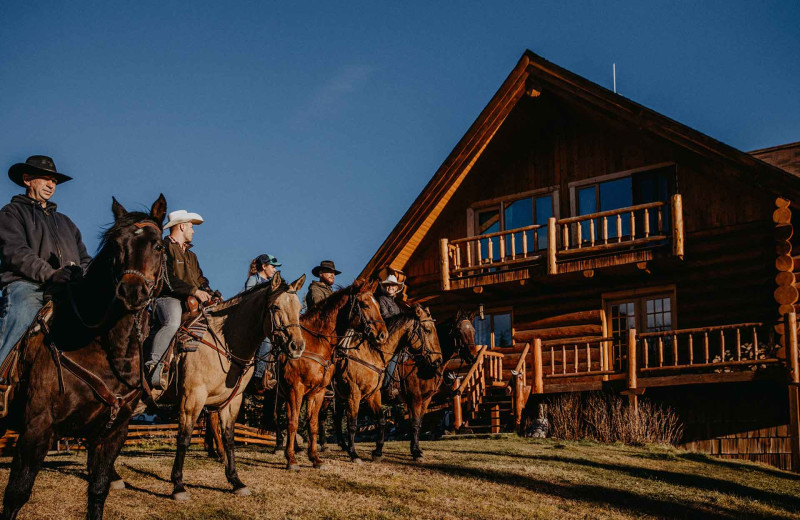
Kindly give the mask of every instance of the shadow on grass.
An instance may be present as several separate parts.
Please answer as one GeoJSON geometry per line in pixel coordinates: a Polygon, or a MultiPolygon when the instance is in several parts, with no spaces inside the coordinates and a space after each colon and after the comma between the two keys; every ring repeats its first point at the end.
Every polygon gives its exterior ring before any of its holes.
{"type": "MultiPolygon", "coordinates": [[[[553,495],[569,500],[603,505],[630,512],[635,515],[650,515],[660,518],[685,518],[715,520],[743,518],[743,511],[733,510],[716,505],[681,503],[645,496],[628,491],[597,485],[558,483],[538,480],[528,476],[507,471],[468,467],[439,463],[426,463],[423,468],[432,471],[436,471],[446,475],[480,479],[494,483],[519,487],[527,490],[549,495],[553,495]]],[[[759,520],[775,519],[775,515],[766,515],[748,511],[747,518],[759,520]]],[[[559,459],[560,462],[573,462],[567,459],[559,459]]]]}
{"type": "MultiPolygon", "coordinates": [[[[124,467],[133,472],[139,475],[151,478],[163,482],[172,484],[171,480],[164,478],[153,472],[141,469],[125,464],[124,467]]],[[[231,488],[225,488],[213,487],[200,484],[194,483],[187,479],[183,481],[190,492],[192,488],[221,492],[224,493],[231,491],[231,488]]],[[[152,493],[151,491],[145,490],[146,493],[152,493]]],[[[128,485],[128,481],[126,480],[126,485],[128,485]]],[[[172,495],[167,495],[165,496],[169,497],[172,495]]]]}
{"type": "MultiPolygon", "coordinates": [[[[751,463],[744,463],[739,461],[728,459],[720,459],[703,453],[693,452],[681,453],[675,455],[677,458],[691,461],[704,463],[725,468],[734,468],[754,472],[759,472],[777,478],[800,481],[800,475],[794,474],[775,468],[765,467],[751,463]]],[[[646,455],[638,455],[636,456],[646,457],[646,455]]]]}

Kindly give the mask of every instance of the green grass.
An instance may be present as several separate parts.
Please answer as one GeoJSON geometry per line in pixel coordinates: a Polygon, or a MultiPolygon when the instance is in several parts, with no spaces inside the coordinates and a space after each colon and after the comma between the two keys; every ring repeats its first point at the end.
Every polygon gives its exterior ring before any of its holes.
{"type": "MultiPolygon", "coordinates": [[[[116,466],[131,487],[110,494],[106,509],[106,519],[298,519],[490,518],[494,519],[613,518],[800,519],[800,476],[766,466],[736,461],[724,461],[663,446],[634,447],[578,442],[521,439],[511,436],[489,439],[453,439],[422,443],[427,459],[422,463],[412,463],[406,442],[387,443],[383,463],[354,465],[336,448],[324,454],[329,469],[314,471],[302,456],[300,472],[285,471],[283,455],[252,448],[238,450],[240,478],[254,491],[250,498],[231,495],[220,463],[207,458],[199,448],[190,451],[184,476],[194,499],[186,504],[170,500],[172,452],[166,448],[148,452],[139,448],[124,451],[116,466]]],[[[49,457],[36,485],[31,502],[21,511],[20,519],[82,519],[85,506],[85,454],[49,457]]],[[[9,458],[0,459],[0,470],[7,479],[9,458]]],[[[372,446],[363,443],[358,449],[367,458],[372,446]]]]}

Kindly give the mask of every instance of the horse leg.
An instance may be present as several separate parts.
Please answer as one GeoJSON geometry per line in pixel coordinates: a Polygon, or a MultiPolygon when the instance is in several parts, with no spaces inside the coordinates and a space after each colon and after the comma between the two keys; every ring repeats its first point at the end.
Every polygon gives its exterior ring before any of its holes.
{"type": "Polygon", "coordinates": [[[382,456],[382,452],[385,440],[385,436],[386,418],[382,409],[380,392],[375,392],[371,398],[369,403],[374,419],[376,422],[376,447],[372,454],[373,462],[380,462],[382,456]]]}
{"type": "MultiPolygon", "coordinates": [[[[329,413],[330,400],[326,399],[325,400],[323,396],[317,420],[318,424],[318,434],[317,439],[319,452],[325,452],[327,449],[326,443],[327,439],[327,435],[326,426],[329,413]]],[[[324,397],[324,389],[323,391],[323,395],[324,397]]]]}
{"type": "Polygon", "coordinates": [[[362,462],[357,453],[355,447],[355,437],[357,430],[357,424],[358,414],[361,397],[360,389],[354,386],[353,386],[350,393],[347,404],[348,408],[347,413],[348,445],[347,450],[352,461],[359,464],[362,462]]]}
{"type": "MultiPolygon", "coordinates": [[[[307,397],[307,403],[308,429],[309,436],[308,441],[308,456],[314,468],[324,469],[325,465],[318,456],[317,444],[319,429],[319,420],[320,410],[324,396],[324,388],[318,390],[307,397]]],[[[323,427],[323,437],[324,435],[324,425],[323,427]]]]}
{"type": "Polygon", "coordinates": [[[12,461],[10,473],[3,500],[3,508],[0,519],[5,520],[12,520],[16,518],[19,511],[25,503],[29,501],[34,482],[52,441],[53,435],[50,420],[40,420],[29,423],[24,432],[19,438],[16,445],[16,452],[12,461]]]}
{"type": "Polygon", "coordinates": [[[109,491],[112,474],[115,474],[114,463],[126,439],[128,429],[127,423],[120,426],[107,438],[100,442],[93,443],[89,448],[89,455],[87,465],[89,481],[88,490],[88,499],[87,518],[91,520],[102,520],[105,501],[109,491]]]}
{"type": "Polygon", "coordinates": [[[287,463],[287,469],[292,470],[299,470],[299,465],[296,459],[295,450],[295,444],[299,421],[299,415],[304,392],[296,386],[292,386],[289,390],[286,400],[287,429],[286,438],[285,456],[287,463]]]}
{"type": "Polygon", "coordinates": [[[176,451],[176,455],[173,466],[171,477],[173,488],[172,499],[179,501],[185,501],[190,499],[190,494],[186,489],[183,480],[183,469],[186,453],[191,445],[191,435],[195,424],[207,399],[207,393],[197,390],[188,395],[184,395],[181,399],[176,451]]]}
{"type": "Polygon", "coordinates": [[[235,421],[239,411],[242,399],[241,393],[226,407],[218,412],[221,428],[223,433],[222,440],[225,456],[225,472],[227,480],[233,487],[234,494],[241,496],[246,496],[250,495],[250,490],[240,479],[236,470],[234,449],[235,421]]]}
{"type": "Polygon", "coordinates": [[[410,449],[412,457],[414,461],[421,461],[424,457],[419,445],[419,436],[422,420],[424,414],[423,409],[423,403],[417,402],[413,402],[409,407],[409,412],[411,423],[411,430],[412,436],[410,449]]]}
{"type": "Polygon", "coordinates": [[[343,433],[343,427],[345,408],[345,402],[337,399],[335,402],[333,425],[334,423],[334,432],[338,444],[343,451],[348,451],[348,446],[343,433]]]}

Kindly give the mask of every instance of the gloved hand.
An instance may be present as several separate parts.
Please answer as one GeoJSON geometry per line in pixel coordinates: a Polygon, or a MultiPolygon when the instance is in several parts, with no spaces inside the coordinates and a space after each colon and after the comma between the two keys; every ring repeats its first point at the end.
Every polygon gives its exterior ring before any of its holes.
{"type": "Polygon", "coordinates": [[[50,278],[48,282],[55,284],[64,284],[79,279],[84,275],[81,267],[76,265],[70,265],[59,268],[50,278]]]}

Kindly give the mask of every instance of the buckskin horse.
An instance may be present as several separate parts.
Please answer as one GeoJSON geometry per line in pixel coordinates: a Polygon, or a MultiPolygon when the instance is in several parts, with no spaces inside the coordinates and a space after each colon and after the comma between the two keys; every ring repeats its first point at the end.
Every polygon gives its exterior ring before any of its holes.
{"type": "Polygon", "coordinates": [[[19,372],[20,380],[9,421],[20,433],[3,501],[2,519],[14,519],[23,505],[29,500],[34,482],[52,442],[63,436],[86,437],[88,456],[88,519],[101,519],[114,463],[126,438],[130,417],[141,396],[141,345],[147,326],[147,305],[160,289],[164,254],[161,236],[166,203],[162,194],[151,207],[150,213],[128,212],[115,199],[111,205],[115,221],[103,234],[100,249],[81,280],[62,289],[43,310],[52,309],[52,320],[44,319],[45,311],[37,315],[38,329],[31,329],[21,346],[19,372]]]}
{"type": "Polygon", "coordinates": [[[457,354],[462,361],[470,366],[478,355],[478,348],[475,344],[475,330],[472,324],[472,316],[459,309],[455,318],[436,325],[444,362],[440,367],[432,367],[424,358],[402,355],[398,362],[396,373],[400,388],[400,396],[407,406],[410,420],[412,437],[410,447],[413,460],[420,461],[424,458],[419,445],[419,436],[422,420],[427,411],[432,398],[439,392],[443,379],[444,370],[450,360],[457,354]]]}
{"type": "Polygon", "coordinates": [[[178,403],[179,418],[176,454],[171,477],[174,488],[171,496],[176,500],[187,500],[191,498],[183,481],[183,466],[194,426],[203,408],[207,407],[219,413],[224,453],[225,474],[236,495],[245,496],[250,494],[249,488],[239,479],[236,469],[234,451],[234,428],[241,404],[244,390],[251,379],[255,353],[265,337],[269,337],[274,345],[290,358],[299,358],[305,347],[300,322],[301,305],[297,295],[305,280],[305,274],[287,286],[277,272],[270,283],[261,284],[231,299],[205,309],[201,318],[205,321],[204,330],[199,333],[189,331],[194,340],[182,345],[170,383],[158,401],[178,403]]]}
{"type": "Polygon", "coordinates": [[[379,461],[382,456],[386,421],[382,410],[381,389],[385,380],[386,368],[390,359],[401,351],[407,352],[410,357],[416,358],[435,370],[442,364],[442,356],[434,323],[428,310],[415,304],[410,311],[406,311],[386,319],[389,336],[385,344],[379,348],[363,342],[358,343],[357,348],[348,350],[337,357],[336,370],[334,381],[337,404],[334,416],[337,437],[343,449],[347,451],[353,462],[362,462],[355,449],[355,438],[359,407],[362,402],[368,405],[377,424],[376,448],[372,453],[373,461],[379,461]],[[342,415],[345,411],[346,402],[348,441],[345,447],[341,434],[341,423],[342,415]]]}
{"type": "Polygon", "coordinates": [[[326,388],[330,383],[335,369],[332,359],[341,340],[349,329],[370,343],[379,344],[384,343],[388,335],[378,304],[373,295],[378,281],[356,280],[351,286],[338,291],[307,311],[301,320],[306,348],[301,357],[296,359],[283,359],[279,371],[279,393],[283,394],[287,407],[288,431],[285,452],[288,469],[299,469],[295,454],[295,442],[302,399],[307,396],[307,410],[309,435],[308,456],[314,468],[321,468],[325,466],[318,455],[317,443],[319,414],[326,388]]]}

